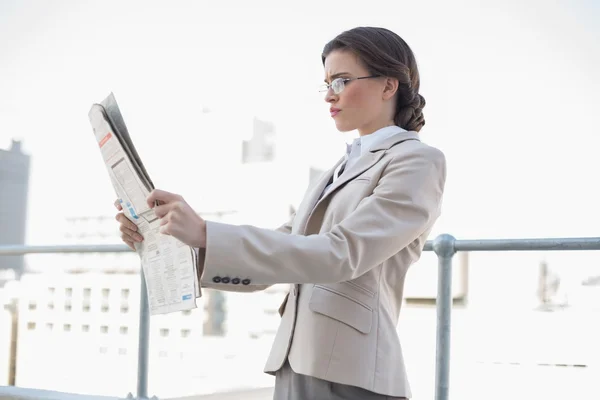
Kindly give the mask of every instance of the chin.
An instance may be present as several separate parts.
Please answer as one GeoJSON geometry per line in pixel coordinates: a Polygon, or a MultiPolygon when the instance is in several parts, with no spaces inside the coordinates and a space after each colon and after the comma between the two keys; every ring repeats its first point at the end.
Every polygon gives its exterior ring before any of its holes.
{"type": "Polygon", "coordinates": [[[337,130],[341,132],[349,132],[355,130],[356,128],[350,124],[339,121],[336,120],[335,122],[337,130]]]}

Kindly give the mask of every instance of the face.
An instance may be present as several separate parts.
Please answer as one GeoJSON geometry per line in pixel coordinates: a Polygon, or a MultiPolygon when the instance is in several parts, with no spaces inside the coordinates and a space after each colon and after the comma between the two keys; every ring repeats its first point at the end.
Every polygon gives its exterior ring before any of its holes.
{"type": "MultiPolygon", "coordinates": [[[[332,87],[326,92],[325,101],[330,103],[330,113],[335,122],[337,128],[341,133],[357,129],[360,135],[369,134],[383,127],[393,125],[393,109],[391,88],[395,94],[394,88],[389,85],[391,80],[384,77],[353,80],[345,82],[343,91],[336,95],[332,87]]],[[[356,55],[349,51],[337,50],[332,52],[326,57],[324,65],[325,83],[330,84],[336,78],[352,78],[366,77],[371,75],[367,69],[356,55]]]]}

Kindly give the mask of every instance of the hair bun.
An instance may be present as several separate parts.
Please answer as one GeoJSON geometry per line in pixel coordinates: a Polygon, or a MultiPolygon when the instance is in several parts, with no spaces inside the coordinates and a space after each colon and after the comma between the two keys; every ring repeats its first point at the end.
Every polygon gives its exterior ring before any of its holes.
{"type": "Polygon", "coordinates": [[[409,131],[419,131],[425,123],[423,112],[426,102],[423,96],[417,93],[413,98],[413,99],[410,103],[405,105],[398,110],[395,117],[395,124],[409,131]]]}

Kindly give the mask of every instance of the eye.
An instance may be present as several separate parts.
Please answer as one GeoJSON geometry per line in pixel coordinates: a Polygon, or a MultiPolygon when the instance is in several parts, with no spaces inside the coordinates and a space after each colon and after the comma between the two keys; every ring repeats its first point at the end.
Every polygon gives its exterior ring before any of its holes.
{"type": "Polygon", "coordinates": [[[344,88],[346,80],[345,78],[336,78],[331,82],[331,86],[333,90],[336,94],[341,92],[344,88]]]}

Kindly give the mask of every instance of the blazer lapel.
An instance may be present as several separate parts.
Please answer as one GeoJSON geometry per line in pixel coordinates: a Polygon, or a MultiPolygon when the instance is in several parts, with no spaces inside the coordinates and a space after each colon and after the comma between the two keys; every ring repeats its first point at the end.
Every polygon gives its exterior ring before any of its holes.
{"type": "Polygon", "coordinates": [[[362,155],[355,164],[348,169],[328,188],[327,192],[320,197],[327,184],[330,180],[335,170],[344,160],[343,158],[331,169],[323,177],[310,194],[307,203],[307,209],[302,213],[303,219],[301,225],[303,233],[306,232],[309,221],[317,208],[321,204],[338,188],[355,178],[376,164],[384,155],[388,149],[407,140],[419,140],[417,131],[405,131],[394,135],[372,147],[367,154],[362,155]]]}
{"type": "Polygon", "coordinates": [[[339,187],[366,171],[378,162],[383,156],[385,152],[381,151],[377,152],[370,152],[367,154],[363,155],[348,169],[335,181],[317,203],[315,207],[324,200],[339,187]]]}
{"type": "Polygon", "coordinates": [[[348,169],[344,171],[342,175],[334,182],[331,185],[323,196],[319,198],[332,176],[334,171],[340,163],[337,163],[333,170],[328,173],[325,178],[315,189],[311,194],[310,202],[306,202],[308,207],[314,204],[311,208],[307,208],[303,214],[304,218],[300,221],[301,225],[300,225],[302,233],[306,234],[312,217],[320,214],[316,212],[321,204],[328,199],[331,194],[339,187],[351,180],[377,163],[383,156],[384,152],[383,151],[375,153],[370,152],[360,157],[355,164],[348,169]]]}
{"type": "Polygon", "coordinates": [[[327,185],[332,178],[337,167],[344,162],[345,157],[343,157],[337,161],[333,167],[321,176],[320,180],[313,186],[311,190],[307,193],[303,203],[296,214],[296,218],[299,218],[299,227],[305,227],[309,216],[311,213],[324,190],[327,185]]]}
{"type": "Polygon", "coordinates": [[[321,178],[313,187],[311,191],[306,195],[304,204],[301,206],[296,215],[298,219],[298,226],[301,233],[305,233],[310,219],[314,213],[314,210],[328,198],[335,190],[369,169],[377,163],[383,156],[388,149],[406,140],[414,139],[418,140],[418,133],[411,131],[404,131],[392,136],[372,147],[367,154],[362,155],[355,164],[348,169],[328,188],[327,193],[323,194],[326,186],[332,178],[337,167],[344,162],[345,157],[343,157],[326,173],[321,178]]]}
{"type": "Polygon", "coordinates": [[[307,204],[312,210],[318,201],[319,201],[320,197],[328,184],[331,180],[336,169],[340,165],[344,162],[345,157],[343,157],[328,171],[323,175],[318,183],[314,187],[307,198],[307,204]]]}
{"type": "Polygon", "coordinates": [[[383,156],[388,149],[407,140],[415,139],[418,140],[418,136],[417,132],[411,131],[405,131],[396,134],[381,142],[372,147],[367,154],[361,156],[354,165],[353,165],[340,176],[331,186],[326,193],[315,205],[315,207],[337,189],[375,165],[383,156]]]}

